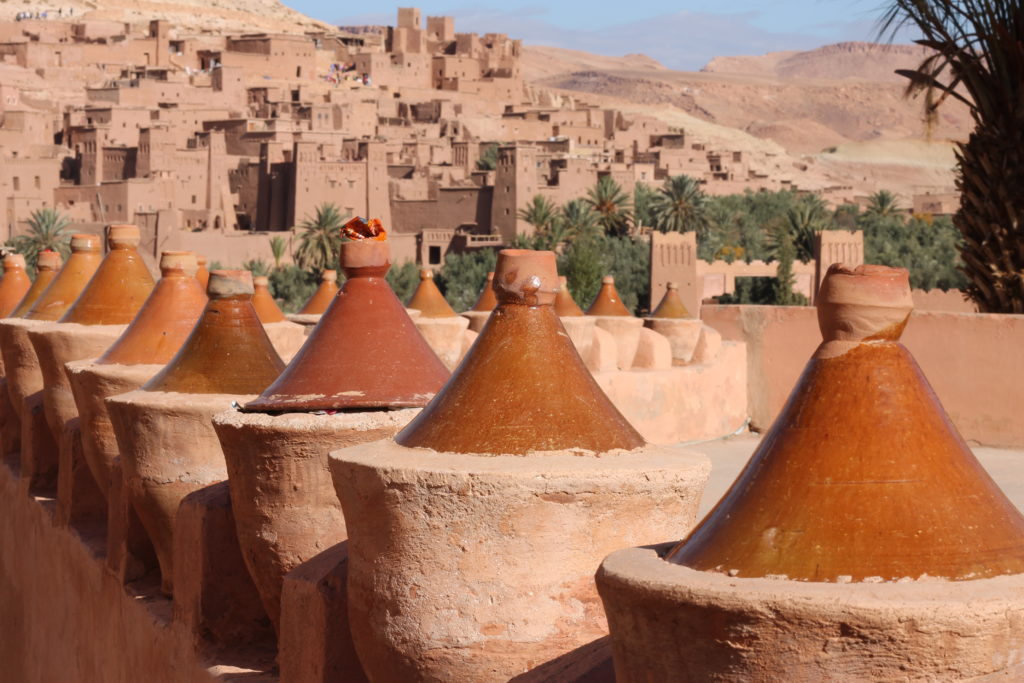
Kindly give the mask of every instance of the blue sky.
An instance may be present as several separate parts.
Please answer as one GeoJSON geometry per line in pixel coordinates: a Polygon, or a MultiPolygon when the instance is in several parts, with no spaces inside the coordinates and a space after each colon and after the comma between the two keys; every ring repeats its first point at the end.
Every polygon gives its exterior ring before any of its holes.
{"type": "MultiPolygon", "coordinates": [[[[710,0],[647,0],[628,2],[561,0],[549,3],[485,0],[423,0],[401,4],[419,6],[425,15],[450,15],[456,17],[456,31],[505,32],[530,44],[552,45],[610,55],[645,53],[674,68],[698,69],[713,57],[810,48],[841,41],[875,39],[876,22],[885,0],[780,0],[773,3],[749,0],[714,1],[710,0]]],[[[341,5],[325,0],[285,0],[286,4],[313,17],[335,24],[393,24],[397,5],[376,4],[371,14],[355,3],[341,5]]]]}

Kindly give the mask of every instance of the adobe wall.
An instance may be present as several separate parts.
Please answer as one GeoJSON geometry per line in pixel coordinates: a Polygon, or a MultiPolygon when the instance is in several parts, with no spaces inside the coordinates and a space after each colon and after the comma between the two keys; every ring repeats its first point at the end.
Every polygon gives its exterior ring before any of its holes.
{"type": "Polygon", "coordinates": [[[170,624],[170,602],[162,598],[143,599],[130,596],[75,532],[53,526],[51,514],[53,500],[30,498],[6,463],[0,463],[0,549],[0,610],[0,659],[3,663],[3,681],[103,681],[107,683],[135,683],[161,672],[159,680],[169,683],[194,683],[253,679],[253,672],[218,675],[211,674],[193,651],[190,634],[178,624],[170,624]]]}
{"type": "MultiPolygon", "coordinates": [[[[1018,352],[1024,336],[1024,315],[1012,315],[917,311],[912,316],[902,340],[915,357],[951,418],[966,440],[985,445],[1003,447],[1021,447],[1024,443],[1024,423],[1019,418],[1020,387],[1024,384],[1024,360],[1018,352]]],[[[780,411],[805,364],[821,340],[815,309],[810,307],[741,306],[704,305],[701,314],[703,321],[720,332],[724,340],[745,341],[747,345],[748,379],[748,403],[752,428],[766,430],[780,411]]]]}

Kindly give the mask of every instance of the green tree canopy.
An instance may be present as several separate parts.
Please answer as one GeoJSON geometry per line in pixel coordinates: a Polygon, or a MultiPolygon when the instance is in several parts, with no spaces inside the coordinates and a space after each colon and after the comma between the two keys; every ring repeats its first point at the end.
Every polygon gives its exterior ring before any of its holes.
{"type": "Polygon", "coordinates": [[[314,217],[305,219],[300,225],[300,244],[294,256],[297,265],[302,268],[318,272],[327,269],[333,269],[337,267],[341,241],[341,227],[349,214],[342,215],[337,207],[332,203],[324,203],[317,207],[314,217]]]}
{"type": "Polygon", "coordinates": [[[695,231],[701,236],[708,224],[706,197],[697,180],[685,175],[676,175],[668,178],[658,191],[653,208],[654,217],[653,226],[663,232],[681,232],[695,231]]]}
{"type": "Polygon", "coordinates": [[[70,240],[71,236],[68,231],[72,221],[65,215],[53,208],[45,207],[33,211],[27,221],[29,229],[26,234],[15,236],[6,243],[25,257],[28,272],[34,276],[39,252],[47,249],[59,252],[63,260],[67,259],[70,254],[70,240]]]}
{"type": "Polygon", "coordinates": [[[598,216],[598,223],[606,235],[621,236],[627,235],[632,217],[632,201],[628,194],[609,176],[605,175],[600,177],[597,183],[587,193],[585,200],[598,216]]]}

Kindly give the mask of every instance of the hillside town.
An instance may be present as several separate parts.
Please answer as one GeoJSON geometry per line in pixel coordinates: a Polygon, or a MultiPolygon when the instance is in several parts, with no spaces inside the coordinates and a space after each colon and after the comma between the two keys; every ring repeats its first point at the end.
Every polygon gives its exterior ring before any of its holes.
{"type": "MultiPolygon", "coordinates": [[[[332,32],[241,35],[184,32],[164,19],[136,25],[57,12],[0,23],[0,56],[4,69],[0,84],[0,192],[5,208],[5,240],[22,233],[32,210],[53,206],[72,220],[73,228],[88,231],[113,222],[134,223],[142,228],[145,251],[155,256],[163,248],[199,248],[222,264],[269,256],[267,236],[289,230],[329,201],[345,214],[379,216],[391,230],[395,259],[438,268],[451,251],[503,245],[533,229],[518,213],[537,194],[560,204],[581,196],[604,175],[630,190],[637,182],[657,187],[668,177],[683,173],[700,181],[708,195],[790,188],[815,192],[834,205],[858,200],[850,187],[828,186],[803,175],[801,165],[772,153],[718,148],[652,116],[632,115],[525,84],[520,67],[521,43],[503,34],[457,33],[452,17],[423,17],[417,8],[399,8],[395,26],[344,27],[332,32]],[[18,87],[18,69],[42,77],[46,92],[18,87]]],[[[931,196],[931,213],[944,211],[931,196]]]]}

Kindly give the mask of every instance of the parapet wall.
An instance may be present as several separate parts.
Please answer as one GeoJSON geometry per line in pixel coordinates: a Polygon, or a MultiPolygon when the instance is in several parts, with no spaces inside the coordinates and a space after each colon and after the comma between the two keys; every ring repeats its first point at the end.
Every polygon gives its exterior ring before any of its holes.
{"type": "MultiPolygon", "coordinates": [[[[954,423],[967,441],[991,446],[1024,447],[1024,422],[1019,419],[1019,390],[1024,383],[1024,359],[1019,352],[1024,336],[1024,315],[932,312],[913,313],[902,339],[916,359],[954,423]]],[[[815,308],[809,307],[742,306],[704,305],[701,317],[705,323],[719,331],[724,339],[746,342],[748,367],[748,403],[752,428],[766,431],[779,413],[807,360],[821,340],[815,308]]]]}

